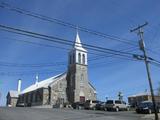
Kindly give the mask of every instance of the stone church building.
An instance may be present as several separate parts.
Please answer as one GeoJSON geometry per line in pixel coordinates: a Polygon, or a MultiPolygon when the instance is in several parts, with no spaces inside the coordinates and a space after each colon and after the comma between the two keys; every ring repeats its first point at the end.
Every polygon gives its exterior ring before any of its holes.
{"type": "Polygon", "coordinates": [[[95,88],[91,85],[88,79],[88,71],[87,54],[87,50],[83,48],[78,32],[77,33],[76,38],[73,47],[70,51],[68,57],[68,71],[61,74],[55,76],[42,81],[38,82],[38,75],[36,78],[36,83],[32,85],[22,91],[20,91],[21,81],[19,80],[18,90],[16,91],[9,91],[7,95],[7,106],[44,106],[42,105],[57,106],[67,104],[71,104],[75,102],[84,102],[87,100],[96,100],[96,92],[95,88]]]}

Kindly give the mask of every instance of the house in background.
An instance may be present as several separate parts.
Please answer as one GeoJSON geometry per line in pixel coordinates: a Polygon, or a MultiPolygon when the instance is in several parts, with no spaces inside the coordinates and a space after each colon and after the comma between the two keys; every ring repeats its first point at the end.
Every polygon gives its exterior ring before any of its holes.
{"type": "MultiPolygon", "coordinates": [[[[139,104],[144,101],[152,101],[152,98],[150,93],[146,92],[142,93],[141,93],[129,96],[128,99],[128,103],[133,107],[135,107],[139,104]]],[[[160,96],[156,96],[156,94],[154,97],[156,102],[160,102],[160,96]]]]}

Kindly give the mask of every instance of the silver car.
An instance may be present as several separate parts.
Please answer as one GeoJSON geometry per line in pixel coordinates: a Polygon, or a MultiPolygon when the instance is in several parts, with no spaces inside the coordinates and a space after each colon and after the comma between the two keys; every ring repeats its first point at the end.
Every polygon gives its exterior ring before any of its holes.
{"type": "Polygon", "coordinates": [[[126,102],[119,100],[107,100],[107,101],[105,105],[105,110],[110,111],[108,110],[113,110],[119,112],[117,111],[123,110],[127,110],[128,112],[129,108],[129,107],[126,103],[126,102]]]}

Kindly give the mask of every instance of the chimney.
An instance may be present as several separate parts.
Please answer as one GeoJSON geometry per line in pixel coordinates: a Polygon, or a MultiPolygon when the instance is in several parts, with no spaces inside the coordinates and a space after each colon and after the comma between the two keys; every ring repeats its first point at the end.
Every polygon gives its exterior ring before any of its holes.
{"type": "Polygon", "coordinates": [[[36,77],[36,83],[35,81],[36,87],[38,87],[39,77],[37,72],[36,77]]]}
{"type": "Polygon", "coordinates": [[[20,78],[18,81],[18,86],[17,91],[20,92],[21,92],[21,84],[22,82],[20,78]]]}

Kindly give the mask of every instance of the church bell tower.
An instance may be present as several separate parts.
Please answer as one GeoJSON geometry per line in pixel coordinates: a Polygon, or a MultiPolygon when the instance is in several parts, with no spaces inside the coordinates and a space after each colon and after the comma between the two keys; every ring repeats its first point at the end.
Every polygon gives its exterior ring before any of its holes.
{"type": "Polygon", "coordinates": [[[68,58],[68,65],[67,82],[67,94],[69,103],[80,102],[85,102],[86,99],[88,99],[88,86],[89,88],[88,82],[89,84],[88,80],[87,65],[87,50],[83,48],[78,32],[77,32],[74,44],[72,49],[70,50],[68,58]]]}

